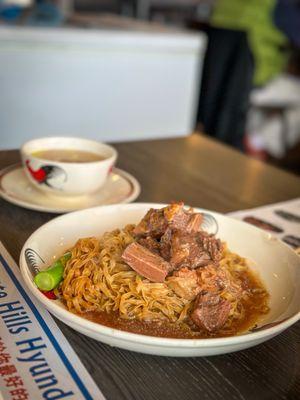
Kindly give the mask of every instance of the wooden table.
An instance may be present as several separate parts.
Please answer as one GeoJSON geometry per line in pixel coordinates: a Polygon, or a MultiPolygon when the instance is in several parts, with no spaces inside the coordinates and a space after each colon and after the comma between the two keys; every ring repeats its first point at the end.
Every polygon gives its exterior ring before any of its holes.
{"type": "MultiPolygon", "coordinates": [[[[257,347],[236,353],[206,358],[190,358],[186,359],[151,356],[125,351],[102,344],[80,334],[58,321],[58,324],[107,398],[112,400],[125,399],[161,399],[165,400],[228,399],[232,400],[249,399],[300,399],[300,322],[277,337],[257,347]]],[[[141,183],[143,189],[138,201],[161,202],[168,202],[175,199],[182,199],[189,204],[225,212],[286,200],[300,196],[300,181],[297,177],[278,169],[248,158],[238,152],[199,135],[195,134],[187,138],[116,144],[119,154],[118,166],[134,174],[141,183]]],[[[22,245],[29,235],[42,224],[55,216],[19,208],[0,199],[1,210],[0,215],[1,239],[17,262],[22,245]]],[[[18,151],[0,152],[0,168],[19,161],[18,151]]]]}

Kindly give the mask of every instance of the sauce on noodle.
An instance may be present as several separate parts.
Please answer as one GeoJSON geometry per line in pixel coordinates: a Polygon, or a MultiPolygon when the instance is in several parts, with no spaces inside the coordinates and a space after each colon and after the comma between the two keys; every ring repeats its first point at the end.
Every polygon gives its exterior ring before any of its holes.
{"type": "Polygon", "coordinates": [[[254,327],[261,317],[269,311],[268,304],[269,297],[265,289],[257,276],[249,271],[239,273],[239,279],[241,279],[246,290],[251,294],[247,300],[241,300],[244,307],[245,313],[244,318],[232,322],[230,326],[219,330],[213,334],[206,331],[201,331],[197,328],[186,324],[171,323],[166,320],[158,321],[150,321],[148,322],[135,319],[126,319],[119,317],[118,313],[114,312],[109,313],[103,312],[89,312],[79,315],[91,321],[116,329],[133,333],[158,337],[185,339],[196,339],[214,337],[223,337],[236,335],[245,332],[254,327]]]}

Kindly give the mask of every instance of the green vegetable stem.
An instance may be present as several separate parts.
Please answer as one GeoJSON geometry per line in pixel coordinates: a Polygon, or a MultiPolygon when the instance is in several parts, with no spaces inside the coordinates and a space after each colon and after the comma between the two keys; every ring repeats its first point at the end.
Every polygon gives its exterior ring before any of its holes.
{"type": "Polygon", "coordinates": [[[67,252],[50,266],[49,268],[38,273],[36,275],[34,278],[34,282],[39,289],[43,291],[50,291],[57,287],[63,278],[63,274],[66,263],[71,257],[71,252],[67,252]]]}

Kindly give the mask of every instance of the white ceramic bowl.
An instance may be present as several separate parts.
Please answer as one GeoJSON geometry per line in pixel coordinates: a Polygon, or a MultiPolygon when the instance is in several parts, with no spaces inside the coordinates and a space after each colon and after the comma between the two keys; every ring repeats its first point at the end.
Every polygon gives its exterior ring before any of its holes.
{"type": "Polygon", "coordinates": [[[64,137],[50,137],[46,138],[35,139],[27,142],[21,147],[21,155],[24,168],[26,174],[31,183],[41,190],[49,194],[63,196],[80,196],[89,194],[94,192],[101,188],[105,183],[108,175],[116,161],[117,157],[117,151],[112,147],[103,143],[91,140],[78,138],[64,137]],[[96,153],[106,158],[102,160],[93,162],[76,163],[52,161],[35,157],[32,153],[43,150],[52,150],[54,149],[76,150],[96,153]]]}
{"type": "Polygon", "coordinates": [[[209,213],[216,218],[219,228],[218,237],[227,242],[231,250],[240,254],[248,259],[252,268],[259,273],[270,294],[270,312],[260,324],[260,330],[232,337],[205,339],[180,339],[162,338],[140,335],[114,329],[91,322],[68,311],[59,300],[48,300],[34,285],[32,275],[25,258],[25,249],[32,249],[49,265],[53,260],[54,256],[60,256],[66,248],[74,244],[78,238],[95,235],[99,236],[105,232],[139,221],[150,207],[161,208],[163,204],[137,204],[107,206],[88,209],[68,214],[52,220],[33,233],[23,247],[20,258],[21,273],[28,288],[45,307],[58,318],[76,330],[90,337],[110,345],[134,351],[165,356],[205,356],[232,352],[250,347],[265,341],[278,334],[300,319],[300,257],[286,245],[269,234],[251,225],[213,212],[209,213]]]}

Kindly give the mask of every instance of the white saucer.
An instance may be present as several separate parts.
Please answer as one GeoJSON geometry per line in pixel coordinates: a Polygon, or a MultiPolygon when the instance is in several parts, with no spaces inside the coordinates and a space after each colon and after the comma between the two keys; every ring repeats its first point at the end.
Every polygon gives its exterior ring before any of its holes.
{"type": "Polygon", "coordinates": [[[122,203],[128,203],[134,201],[138,196],[140,192],[140,186],[137,180],[130,174],[120,169],[114,168],[112,172],[109,176],[105,186],[95,193],[85,196],[67,198],[63,197],[49,195],[35,188],[29,181],[25,175],[22,165],[15,164],[0,171],[0,195],[6,200],[12,203],[25,208],[46,212],[55,213],[63,213],[103,205],[122,203]]]}

